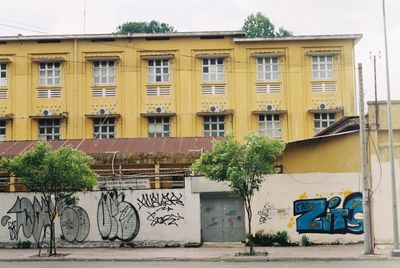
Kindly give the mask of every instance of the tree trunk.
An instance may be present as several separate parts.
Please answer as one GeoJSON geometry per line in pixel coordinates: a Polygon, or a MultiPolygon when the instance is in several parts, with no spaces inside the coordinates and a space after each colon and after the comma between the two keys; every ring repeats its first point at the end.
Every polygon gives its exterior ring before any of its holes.
{"type": "Polygon", "coordinates": [[[249,253],[250,255],[254,255],[255,254],[254,249],[254,245],[252,233],[251,227],[252,211],[250,202],[252,201],[246,199],[245,204],[246,202],[246,207],[248,219],[248,242],[250,251],[249,253]]]}
{"type": "Polygon", "coordinates": [[[50,226],[50,233],[49,242],[48,255],[51,256],[53,255],[53,241],[52,237],[53,233],[53,222],[51,219],[50,226]]]}

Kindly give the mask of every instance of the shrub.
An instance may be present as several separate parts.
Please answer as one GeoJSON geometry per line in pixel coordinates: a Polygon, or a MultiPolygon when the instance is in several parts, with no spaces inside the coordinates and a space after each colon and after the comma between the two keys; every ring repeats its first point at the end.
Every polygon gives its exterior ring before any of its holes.
{"type": "Polygon", "coordinates": [[[289,243],[288,235],[287,231],[278,231],[274,236],[274,242],[278,243],[278,245],[283,246],[287,246],[291,243],[289,243]]]}
{"type": "Polygon", "coordinates": [[[301,239],[301,245],[304,246],[311,246],[312,244],[308,237],[305,235],[303,235],[301,239]]]}
{"type": "Polygon", "coordinates": [[[257,231],[255,235],[254,240],[255,245],[262,246],[272,246],[274,241],[274,235],[272,234],[264,233],[264,231],[262,230],[258,231],[257,231]]]}
{"type": "Polygon", "coordinates": [[[17,248],[21,248],[23,249],[30,248],[31,246],[31,241],[18,241],[17,246],[17,248]]]}

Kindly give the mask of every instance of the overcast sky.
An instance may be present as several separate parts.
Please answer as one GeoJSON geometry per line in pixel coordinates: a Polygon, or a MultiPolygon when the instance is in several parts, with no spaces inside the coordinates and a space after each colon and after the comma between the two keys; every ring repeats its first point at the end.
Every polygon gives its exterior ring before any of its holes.
{"type": "MultiPolygon", "coordinates": [[[[180,31],[233,30],[240,30],[247,15],[261,11],[277,26],[282,26],[297,35],[330,34],[363,34],[363,39],[356,45],[356,62],[362,62],[364,71],[364,89],[368,100],[374,100],[373,66],[370,53],[377,54],[381,52],[381,57],[378,61],[378,99],[386,99],[386,86],[382,8],[382,0],[205,0],[86,0],[86,33],[113,33],[118,25],[127,21],[144,21],[155,20],[168,23],[180,31]]],[[[84,33],[84,23],[83,14],[84,0],[13,0],[11,1],[2,1],[0,19],[0,35],[29,35],[45,33],[54,34],[63,34],[84,33]]],[[[400,60],[400,0],[386,0],[386,11],[388,32],[392,99],[400,99],[400,68],[398,64],[400,60]]]]}

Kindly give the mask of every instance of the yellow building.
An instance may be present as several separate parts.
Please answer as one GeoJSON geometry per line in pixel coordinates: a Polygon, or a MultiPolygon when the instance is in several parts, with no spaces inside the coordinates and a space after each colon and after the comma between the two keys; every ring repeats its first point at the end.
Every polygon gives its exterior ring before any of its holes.
{"type": "Polygon", "coordinates": [[[232,129],[239,138],[251,131],[259,132],[283,140],[295,140],[310,137],[343,116],[355,114],[354,46],[362,36],[358,35],[303,36],[269,39],[246,39],[242,32],[193,32],[179,33],[119,35],[120,34],[32,36],[0,37],[0,139],[8,140],[157,137],[220,136],[232,129]]]}

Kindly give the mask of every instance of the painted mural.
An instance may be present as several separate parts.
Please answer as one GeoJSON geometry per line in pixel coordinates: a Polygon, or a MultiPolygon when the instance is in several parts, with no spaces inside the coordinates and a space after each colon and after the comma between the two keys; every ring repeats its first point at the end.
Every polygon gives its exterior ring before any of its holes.
{"type": "Polygon", "coordinates": [[[355,234],[363,234],[363,221],[360,216],[363,212],[362,205],[362,194],[359,192],[355,192],[350,194],[345,198],[341,208],[340,206],[342,199],[337,196],[333,197],[328,200],[327,198],[303,199],[297,200],[293,202],[294,213],[293,211],[294,216],[298,216],[296,219],[296,229],[298,233],[315,233],[338,234],[344,234],[348,233],[355,234]]]}

